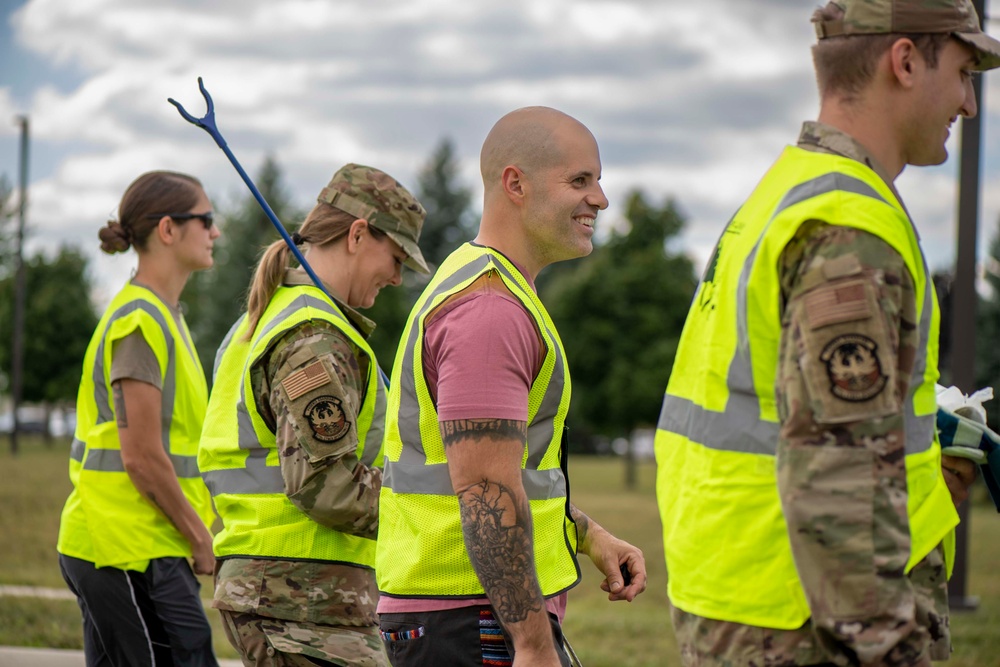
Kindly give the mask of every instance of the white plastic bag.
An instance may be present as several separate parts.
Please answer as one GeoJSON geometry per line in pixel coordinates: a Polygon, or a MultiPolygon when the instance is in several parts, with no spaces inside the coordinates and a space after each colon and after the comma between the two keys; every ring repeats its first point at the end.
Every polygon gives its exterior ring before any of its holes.
{"type": "Polygon", "coordinates": [[[986,411],[982,404],[994,397],[992,387],[986,387],[978,390],[968,397],[958,388],[954,386],[946,388],[940,385],[936,385],[936,393],[938,406],[962,416],[982,424],[987,424],[986,411]]]}

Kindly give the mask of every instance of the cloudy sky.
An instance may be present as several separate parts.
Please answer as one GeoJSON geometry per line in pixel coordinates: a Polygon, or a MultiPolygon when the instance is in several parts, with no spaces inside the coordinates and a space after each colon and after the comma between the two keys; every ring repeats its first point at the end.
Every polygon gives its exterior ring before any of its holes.
{"type": "MultiPolygon", "coordinates": [[[[808,19],[817,2],[795,0],[449,0],[0,0],[0,172],[16,185],[18,172],[18,115],[28,114],[31,124],[29,251],[72,242],[91,254],[98,303],[106,301],[131,272],[135,255],[102,256],[96,236],[130,181],[142,171],[166,167],[201,177],[218,209],[246,192],[239,177],[206,133],[184,122],[165,98],[175,97],[197,116],[205,111],[195,80],[202,75],[215,101],[218,125],[247,172],[256,173],[266,155],[276,156],[295,201],[305,208],[337,167],[350,160],[381,167],[409,186],[440,140],[451,138],[462,161],[464,182],[480,194],[477,153],[492,123],[512,108],[540,104],[559,108],[587,123],[599,141],[610,208],[597,223],[608,229],[620,218],[625,191],[638,186],[656,200],[674,196],[690,220],[680,247],[702,265],[723,226],[785,143],[793,142],[802,120],[815,117],[817,102],[808,50],[815,37],[808,19]]],[[[907,170],[897,183],[919,226],[932,269],[950,267],[955,249],[956,159],[939,168],[907,170]]],[[[984,168],[980,252],[995,232],[1000,209],[1000,82],[985,76],[984,168]]],[[[957,130],[949,143],[957,157],[957,130]]]]}

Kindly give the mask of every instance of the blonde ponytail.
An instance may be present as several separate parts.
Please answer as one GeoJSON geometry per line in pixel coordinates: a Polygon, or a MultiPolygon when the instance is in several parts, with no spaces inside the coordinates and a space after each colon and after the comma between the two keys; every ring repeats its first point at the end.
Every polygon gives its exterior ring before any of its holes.
{"type": "Polygon", "coordinates": [[[282,283],[289,260],[290,252],[284,240],[279,239],[268,246],[261,257],[254,272],[249,291],[248,298],[247,315],[249,324],[246,334],[245,339],[249,341],[270,301],[282,283]]]}

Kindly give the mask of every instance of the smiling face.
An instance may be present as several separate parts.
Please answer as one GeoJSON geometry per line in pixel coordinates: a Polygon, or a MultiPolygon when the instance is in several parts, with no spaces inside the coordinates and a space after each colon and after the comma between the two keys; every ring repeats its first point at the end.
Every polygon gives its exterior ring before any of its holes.
{"type": "Polygon", "coordinates": [[[592,239],[598,211],[607,208],[608,201],[600,185],[601,165],[597,143],[586,127],[567,116],[552,132],[553,145],[551,158],[537,168],[525,174],[526,187],[524,216],[531,249],[539,266],[588,255],[593,249],[592,239]]]}
{"type": "Polygon", "coordinates": [[[384,234],[372,233],[367,225],[362,233],[361,241],[358,245],[358,253],[351,279],[346,301],[349,306],[356,308],[368,308],[372,306],[380,290],[389,285],[398,286],[401,282],[401,271],[403,263],[407,259],[407,255],[397,243],[384,234]]]}
{"type": "MultiPolygon", "coordinates": [[[[214,242],[221,235],[218,227],[214,224],[207,228],[201,218],[192,218],[185,221],[176,221],[178,237],[178,243],[176,247],[178,258],[184,267],[192,271],[207,269],[213,267],[213,256],[214,242]]],[[[203,191],[199,189],[197,201],[193,207],[183,213],[200,214],[212,212],[212,205],[203,191]]]]}
{"type": "Polygon", "coordinates": [[[974,117],[977,110],[972,81],[973,69],[975,62],[973,51],[956,39],[951,39],[941,48],[937,68],[925,68],[915,99],[910,122],[906,126],[907,163],[917,166],[942,164],[948,157],[946,145],[952,124],[961,116],[974,117]]]}

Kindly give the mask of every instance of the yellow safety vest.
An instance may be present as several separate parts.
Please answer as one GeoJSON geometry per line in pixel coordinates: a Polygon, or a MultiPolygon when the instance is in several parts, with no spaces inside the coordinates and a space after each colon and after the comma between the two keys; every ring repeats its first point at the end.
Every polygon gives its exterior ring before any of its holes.
{"type": "Polygon", "coordinates": [[[580,575],[576,559],[577,529],[568,515],[568,484],[565,472],[564,425],[570,401],[570,378],[561,342],[548,313],[526,279],[512,263],[493,249],[465,243],[445,260],[411,312],[395,359],[386,426],[385,471],[380,499],[380,520],[376,564],[378,587],[383,594],[402,597],[469,598],[486,596],[468,557],[463,538],[458,500],[451,483],[437,413],[424,379],[422,357],[426,318],[442,301],[464,289],[488,272],[496,272],[533,318],[547,348],[541,370],[529,390],[527,444],[522,461],[522,479],[530,505],[534,529],[534,558],[541,591],[548,598],[575,586],[580,575]]]}
{"type": "Polygon", "coordinates": [[[780,334],[780,289],[778,271],[780,254],[803,222],[814,219],[863,230],[884,240],[902,256],[915,284],[920,341],[905,405],[906,463],[911,546],[907,572],[950,533],[959,520],[942,475],[935,423],[939,310],[913,224],[891,190],[873,171],[855,160],[788,147],[725,230],[690,310],[666,392],[655,441],[658,470],[657,491],[664,532],[670,599],[680,609],[703,617],[785,630],[801,627],[811,615],[795,566],[778,495],[775,460],[779,431],[775,389],[780,334]]]}
{"type": "Polygon", "coordinates": [[[250,341],[246,340],[247,319],[245,315],[235,323],[217,353],[214,383],[198,462],[224,526],[214,539],[214,551],[217,557],[308,559],[343,563],[371,568],[375,562],[374,540],[336,531],[313,521],[285,496],[275,435],[258,412],[249,370],[288,331],[307,321],[325,321],[343,333],[369,357],[367,388],[356,426],[359,440],[356,456],[366,467],[382,465],[381,446],[385,413],[385,391],[374,354],[367,342],[328,296],[313,286],[279,287],[263,314],[250,341]]]}
{"type": "Polygon", "coordinates": [[[214,519],[209,495],[197,468],[197,452],[208,396],[204,373],[185,323],[181,332],[167,306],[150,290],[130,283],[116,295],[101,319],[87,349],[77,403],[77,423],[70,456],[69,473],[74,486],[62,513],[57,549],[61,554],[93,562],[96,566],[145,571],[150,558],[192,556],[190,544],[166,516],[136,489],[124,468],[114,410],[110,377],[113,347],[115,343],[138,329],[156,356],[162,380],[161,437],[184,494],[207,527],[214,519]]]}

